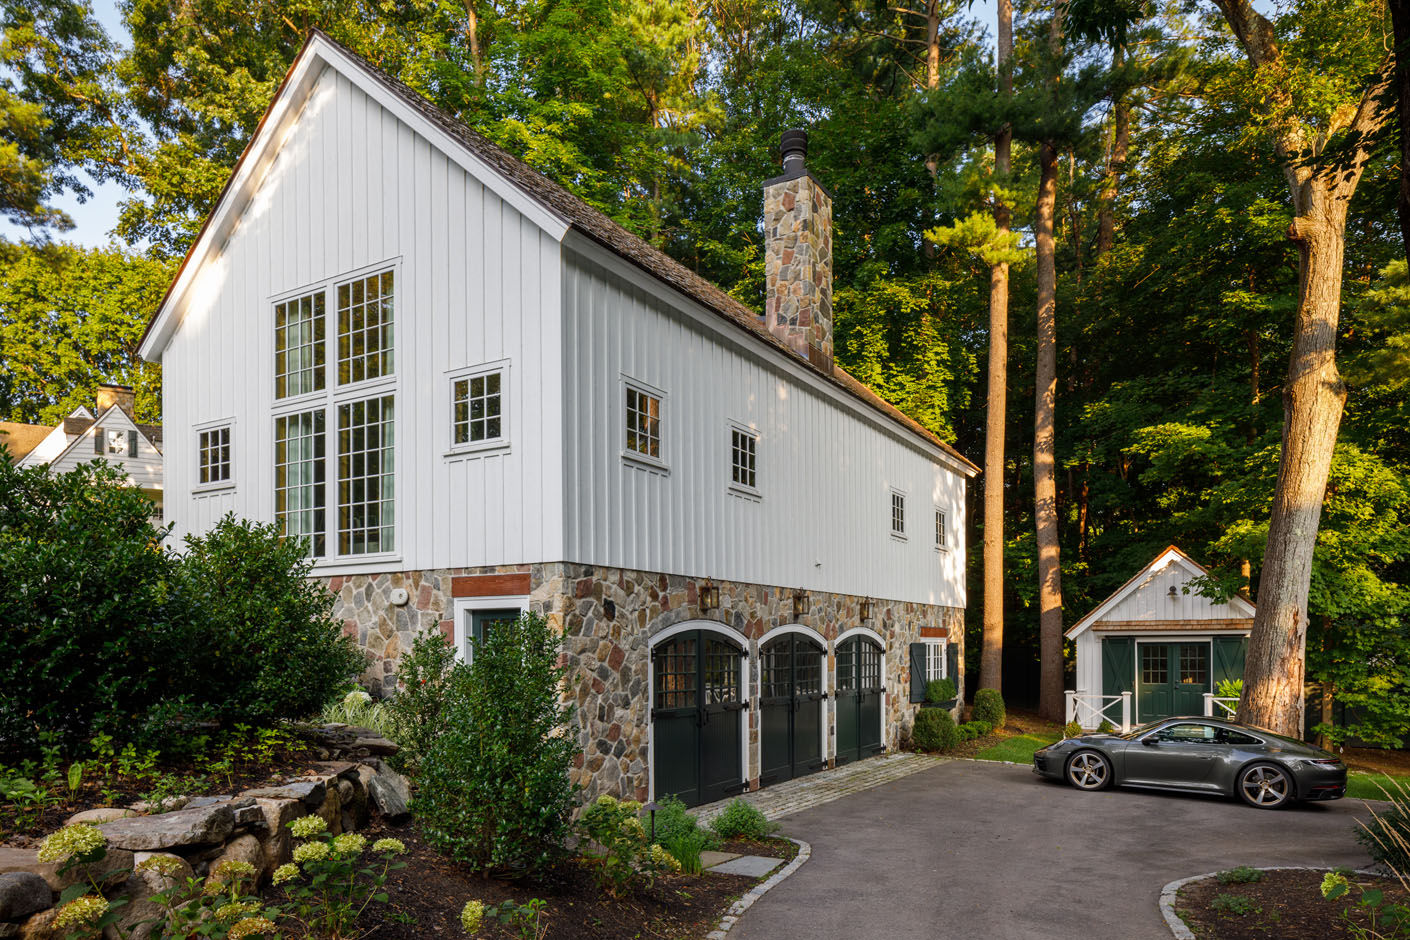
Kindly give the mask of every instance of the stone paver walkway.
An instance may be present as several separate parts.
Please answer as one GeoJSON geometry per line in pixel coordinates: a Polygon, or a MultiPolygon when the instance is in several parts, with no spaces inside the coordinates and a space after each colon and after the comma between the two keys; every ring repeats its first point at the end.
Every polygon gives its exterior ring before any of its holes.
{"type": "MultiPolygon", "coordinates": [[[[768,819],[773,820],[905,777],[911,774],[934,767],[945,759],[927,755],[907,753],[893,753],[847,764],[840,767],[766,787],[740,795],[744,800],[759,809],[768,819]]],[[[699,806],[689,811],[703,824],[719,815],[732,799],[699,806]]]]}

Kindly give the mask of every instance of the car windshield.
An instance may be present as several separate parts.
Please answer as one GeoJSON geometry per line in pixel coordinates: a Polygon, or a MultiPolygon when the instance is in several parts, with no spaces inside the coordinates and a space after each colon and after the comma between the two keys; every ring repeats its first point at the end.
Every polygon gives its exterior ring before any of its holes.
{"type": "Polygon", "coordinates": [[[1155,729],[1165,723],[1166,719],[1162,719],[1139,726],[1127,733],[1120,735],[1121,738],[1131,740],[1139,737],[1155,729]]]}

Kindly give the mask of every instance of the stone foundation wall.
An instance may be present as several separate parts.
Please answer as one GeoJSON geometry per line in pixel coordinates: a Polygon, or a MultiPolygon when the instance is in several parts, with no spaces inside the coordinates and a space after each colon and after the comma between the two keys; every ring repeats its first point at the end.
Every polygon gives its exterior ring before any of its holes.
{"type": "MultiPolygon", "coordinates": [[[[759,639],[776,627],[794,625],[813,631],[826,647],[829,677],[835,669],[834,643],[845,631],[864,625],[885,640],[885,747],[895,749],[907,734],[917,706],[909,704],[909,644],[921,638],[921,627],[947,628],[949,642],[963,643],[963,609],[874,599],[868,622],[860,621],[860,596],[809,591],[809,613],[794,619],[792,588],[725,581],[712,582],[719,588],[719,607],[707,610],[700,607],[700,579],[599,566],[555,563],[545,564],[333,577],[328,584],[338,597],[335,615],[374,659],[365,679],[374,692],[389,694],[396,690],[396,663],[419,630],[439,629],[452,636],[455,597],[486,593],[527,596],[529,609],[542,614],[564,635],[563,664],[569,672],[565,697],[573,703],[582,752],[572,774],[589,800],[604,792],[644,801],[649,793],[648,715],[651,639],[670,627],[690,621],[724,624],[746,638],[750,660],[748,698],[756,703],[759,693],[759,639]],[[397,587],[408,591],[409,601],[399,608],[389,602],[397,587]]],[[[754,708],[745,713],[749,751],[748,779],[757,787],[759,772],[759,714],[754,708]]]]}

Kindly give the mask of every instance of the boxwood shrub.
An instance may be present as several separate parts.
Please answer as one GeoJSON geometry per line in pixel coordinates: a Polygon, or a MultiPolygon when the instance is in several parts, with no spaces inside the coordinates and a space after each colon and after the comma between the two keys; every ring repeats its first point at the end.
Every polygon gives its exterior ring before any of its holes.
{"type": "Polygon", "coordinates": [[[975,695],[972,717],[975,720],[988,721],[993,729],[1002,729],[1006,722],[1006,710],[1002,695],[997,689],[980,689],[975,695]]]}
{"type": "Polygon", "coordinates": [[[960,742],[960,733],[951,715],[945,709],[920,709],[916,714],[912,730],[912,740],[916,747],[927,752],[944,752],[952,750],[960,742]]]}

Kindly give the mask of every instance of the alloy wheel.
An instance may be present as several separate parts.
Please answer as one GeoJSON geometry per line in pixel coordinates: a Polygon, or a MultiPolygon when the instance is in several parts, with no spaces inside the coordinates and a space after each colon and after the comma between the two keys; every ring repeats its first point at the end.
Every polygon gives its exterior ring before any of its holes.
{"type": "Polygon", "coordinates": [[[1099,790],[1107,785],[1110,775],[1110,765],[1101,755],[1091,751],[1085,751],[1074,756],[1069,763],[1067,773],[1068,778],[1073,785],[1083,790],[1099,790]]]}
{"type": "Polygon", "coordinates": [[[1278,768],[1267,765],[1257,765],[1246,770],[1240,777],[1240,794],[1247,803],[1258,808],[1276,808],[1287,803],[1291,795],[1291,780],[1285,772],[1278,768]]]}

